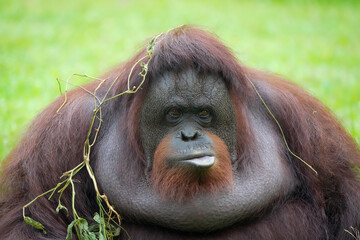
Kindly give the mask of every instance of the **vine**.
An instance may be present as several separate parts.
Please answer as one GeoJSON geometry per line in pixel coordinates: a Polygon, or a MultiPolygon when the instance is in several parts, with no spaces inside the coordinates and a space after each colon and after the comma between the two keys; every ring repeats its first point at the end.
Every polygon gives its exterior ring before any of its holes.
{"type": "MultiPolygon", "coordinates": [[[[106,80],[91,77],[86,74],[72,74],[66,81],[66,87],[63,102],[57,111],[58,114],[68,101],[67,97],[68,85],[71,85],[70,81],[73,76],[85,77],[100,81],[93,93],[80,86],[85,91],[93,96],[94,100],[94,108],[88,132],[84,143],[83,154],[83,161],[74,168],[64,173],[61,177],[66,179],[57,184],[55,187],[39,195],[27,204],[23,206],[23,217],[25,222],[35,228],[40,230],[45,234],[47,233],[43,224],[25,215],[27,206],[28,207],[41,197],[50,194],[49,201],[57,191],[59,193],[58,204],[56,211],[58,214],[60,210],[69,211],[61,202],[62,195],[67,188],[71,186],[72,195],[71,204],[71,211],[73,216],[73,220],[68,226],[66,240],[73,240],[73,230],[75,230],[78,239],[81,240],[87,239],[92,240],[100,239],[101,240],[111,240],[120,235],[120,231],[124,231],[130,239],[126,231],[121,226],[121,216],[110,203],[106,195],[100,193],[95,175],[90,164],[90,157],[92,148],[95,144],[103,121],[102,114],[102,106],[107,102],[126,94],[134,94],[140,89],[145,81],[148,70],[148,66],[152,58],[153,51],[157,40],[162,34],[159,34],[150,41],[146,49],[146,55],[137,60],[132,67],[128,76],[127,83],[127,90],[111,97],[107,97],[110,91],[119,78],[120,74],[113,81],[102,99],[99,98],[96,93],[106,80]],[[75,193],[74,177],[78,172],[85,168],[92,182],[96,193],[96,200],[100,212],[96,212],[93,218],[95,224],[89,225],[87,220],[79,216],[75,208],[76,192],[75,193]],[[140,64],[141,70],[139,74],[142,78],[141,82],[136,86],[130,87],[130,80],[135,67],[140,64]],[[95,131],[93,141],[89,137],[93,135],[93,131],[95,131]]],[[[251,80],[247,78],[259,98],[279,128],[287,149],[290,153],[317,174],[316,170],[294,153],[291,150],[286,140],[285,135],[280,124],[265,102],[255,86],[251,80]]],[[[61,91],[61,86],[58,79],[60,91],[61,91]]]]}
{"type": "Polygon", "coordinates": [[[286,147],[290,154],[299,160],[305,165],[309,168],[317,175],[318,175],[317,171],[308,163],[300,157],[293,152],[290,148],[287,141],[283,130],[279,122],[268,106],[265,101],[262,97],[260,93],[257,89],[255,85],[250,79],[250,78],[246,76],[246,78],[249,82],[252,87],[262,103],[263,104],[270,115],[275,122],[282,136],[282,138],[286,147]]]}
{"type": "MultiPolygon", "coordinates": [[[[50,194],[49,201],[53,196],[55,192],[59,192],[58,205],[56,209],[57,214],[60,210],[69,211],[65,206],[61,204],[61,198],[65,190],[70,186],[72,191],[71,209],[74,220],[68,225],[66,240],[73,240],[73,230],[75,230],[79,240],[87,239],[92,240],[100,239],[101,240],[110,240],[119,235],[122,229],[129,236],[121,226],[121,216],[110,203],[106,195],[100,193],[97,182],[90,163],[90,157],[91,151],[97,139],[102,122],[102,107],[106,102],[126,94],[134,94],[139,90],[145,81],[148,70],[148,66],[152,58],[153,51],[157,40],[160,34],[151,39],[146,49],[146,55],[137,60],[132,67],[127,80],[127,90],[111,97],[107,98],[110,91],[119,78],[120,73],[111,84],[102,100],[96,94],[97,91],[106,80],[91,77],[86,74],[72,74],[66,81],[66,87],[63,102],[57,111],[58,114],[67,102],[67,93],[70,80],[73,76],[85,77],[100,81],[93,93],[80,86],[84,90],[93,96],[95,105],[83,149],[83,161],[74,168],[64,173],[61,177],[66,179],[57,184],[55,187],[39,195],[27,204],[23,206],[23,217],[25,222],[35,228],[40,230],[45,234],[47,233],[43,224],[27,216],[26,215],[26,208],[32,204],[41,197],[50,194]],[[79,216],[75,208],[75,197],[76,195],[74,183],[74,176],[85,167],[88,174],[93,183],[96,194],[96,201],[99,207],[99,212],[96,212],[93,218],[94,224],[90,226],[87,220],[79,216]],[[140,64],[142,70],[139,74],[142,79],[138,86],[134,86],[130,89],[130,79],[136,66],[140,64]],[[94,129],[95,132],[93,140],[89,141],[94,129]],[[94,126],[97,119],[98,121],[97,126],[94,126]],[[143,62],[146,58],[147,62],[143,62]]],[[[61,86],[58,79],[60,91],[61,91],[61,86]]]]}
{"type": "Polygon", "coordinates": [[[351,226],[350,229],[350,230],[345,229],[345,233],[346,231],[349,235],[350,234],[351,237],[356,240],[360,240],[360,231],[358,229],[351,226]]]}

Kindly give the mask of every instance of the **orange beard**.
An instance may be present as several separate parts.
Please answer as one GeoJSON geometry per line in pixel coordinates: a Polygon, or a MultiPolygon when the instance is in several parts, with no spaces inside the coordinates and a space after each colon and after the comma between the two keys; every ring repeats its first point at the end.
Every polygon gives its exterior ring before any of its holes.
{"type": "Polygon", "coordinates": [[[162,140],[155,152],[154,156],[152,172],[151,171],[150,179],[155,189],[158,191],[162,198],[180,202],[192,198],[199,193],[214,193],[218,191],[229,189],[233,184],[232,166],[228,149],[224,142],[220,138],[213,134],[208,132],[204,133],[210,136],[214,144],[213,149],[215,153],[215,162],[212,167],[203,171],[195,171],[189,168],[176,166],[177,167],[170,167],[166,166],[165,159],[170,155],[172,149],[169,145],[172,135],[169,135],[162,140]]]}

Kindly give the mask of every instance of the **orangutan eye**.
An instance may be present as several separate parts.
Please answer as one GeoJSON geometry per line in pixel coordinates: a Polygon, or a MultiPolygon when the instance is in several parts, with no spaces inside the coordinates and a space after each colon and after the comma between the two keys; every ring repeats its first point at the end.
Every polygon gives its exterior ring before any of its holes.
{"type": "Polygon", "coordinates": [[[210,111],[206,109],[202,109],[204,110],[201,110],[198,114],[199,117],[203,119],[206,119],[210,117],[210,111]]]}
{"type": "Polygon", "coordinates": [[[177,119],[181,117],[182,113],[178,108],[171,108],[168,113],[168,116],[173,119],[177,119]]]}

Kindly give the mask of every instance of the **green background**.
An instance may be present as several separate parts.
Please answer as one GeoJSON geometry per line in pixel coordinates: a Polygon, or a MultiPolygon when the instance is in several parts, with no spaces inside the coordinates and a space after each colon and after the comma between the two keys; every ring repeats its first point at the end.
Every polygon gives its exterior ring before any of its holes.
{"type": "Polygon", "coordinates": [[[139,1],[133,0],[104,0],[100,1],[70,0],[55,1],[49,0],[20,0],[14,1],[0,0],[0,161],[4,158],[20,139],[32,119],[59,94],[57,78],[65,80],[73,73],[87,74],[97,76],[130,57],[144,44],[144,40],[153,35],[184,24],[195,24],[218,35],[222,41],[234,51],[239,60],[250,66],[282,75],[306,89],[330,107],[348,131],[359,142],[360,134],[360,1],[333,1],[329,0],[305,1],[298,0],[288,1],[247,1],[225,0],[202,1],[188,0],[139,1]]]}

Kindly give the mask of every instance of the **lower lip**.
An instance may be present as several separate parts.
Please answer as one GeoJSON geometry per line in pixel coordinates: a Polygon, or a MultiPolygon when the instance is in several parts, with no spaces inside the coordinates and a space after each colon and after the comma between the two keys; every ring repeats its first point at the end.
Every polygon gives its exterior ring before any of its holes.
{"type": "Polygon", "coordinates": [[[215,163],[215,157],[213,156],[203,156],[201,157],[192,158],[190,159],[181,161],[182,163],[190,165],[195,167],[204,168],[208,168],[212,167],[215,163]]]}

